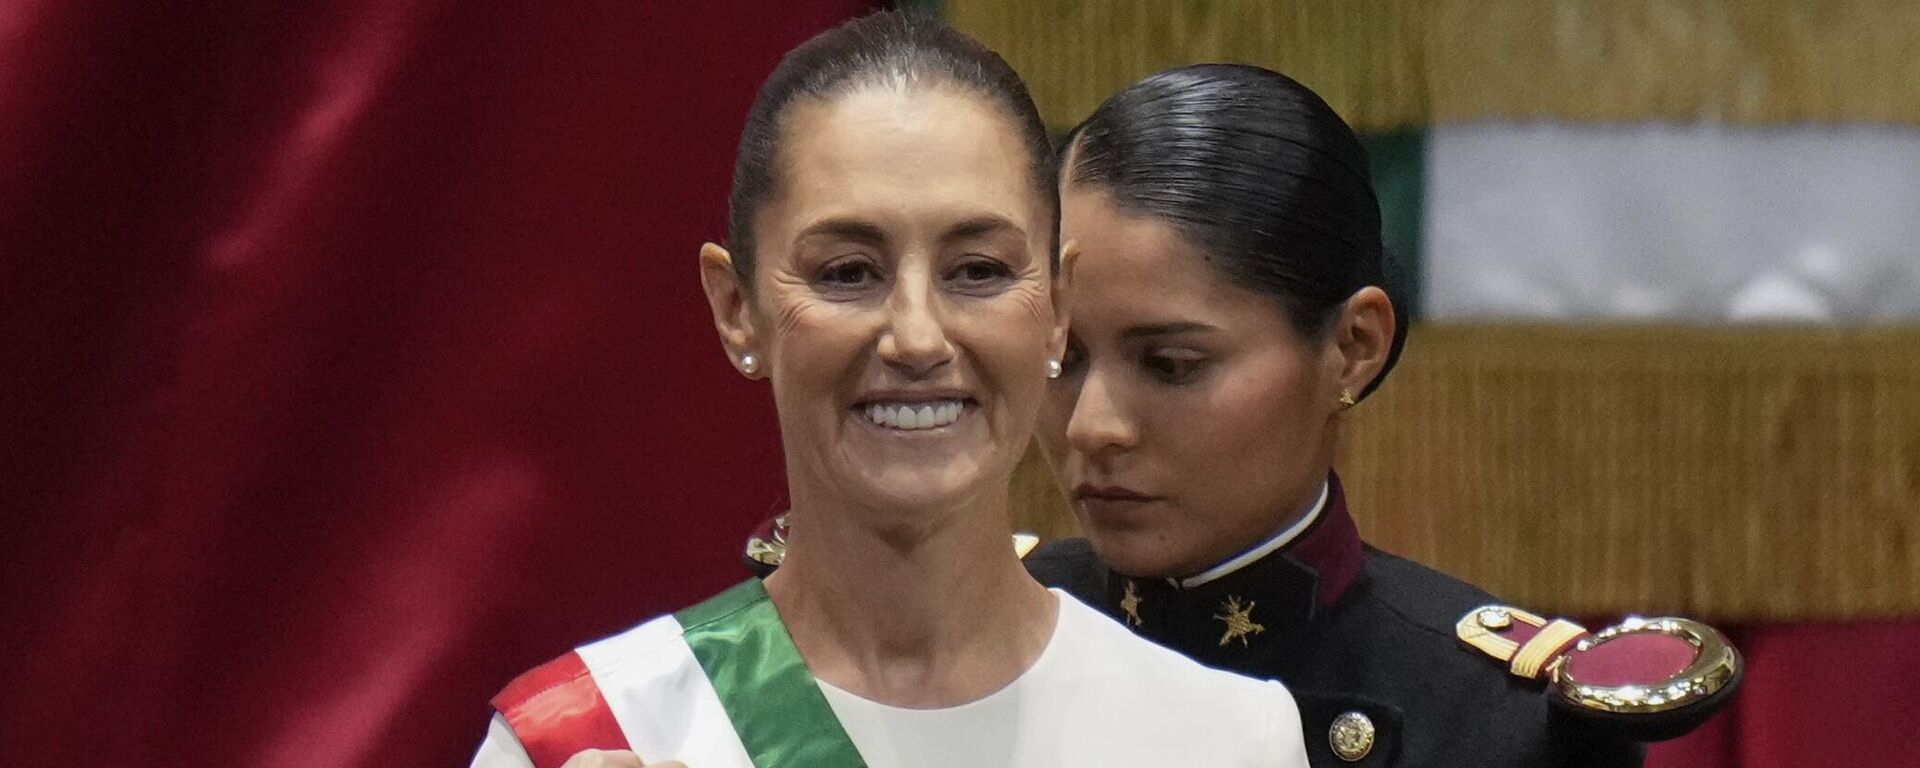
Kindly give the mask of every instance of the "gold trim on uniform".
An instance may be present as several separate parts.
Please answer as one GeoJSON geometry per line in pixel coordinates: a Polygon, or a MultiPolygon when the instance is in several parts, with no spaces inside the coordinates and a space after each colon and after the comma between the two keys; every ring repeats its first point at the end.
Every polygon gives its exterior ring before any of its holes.
{"type": "Polygon", "coordinates": [[[1549,622],[1538,616],[1509,606],[1487,605],[1465,614],[1456,625],[1456,635],[1462,642],[1508,664],[1510,673],[1523,678],[1547,680],[1558,698],[1585,710],[1626,714],[1659,713],[1681,708],[1712,697],[1739,676],[1742,659],[1720,632],[1700,622],[1674,617],[1647,619],[1632,617],[1589,636],[1580,625],[1557,619],[1549,622]],[[1604,686],[1578,680],[1568,660],[1618,637],[1643,633],[1661,633],[1682,639],[1694,649],[1694,658],[1683,670],[1664,680],[1639,682],[1630,685],[1604,686]],[[1502,635],[1519,622],[1540,629],[1523,644],[1502,635]]]}
{"type": "Polygon", "coordinates": [[[1546,626],[1547,622],[1543,617],[1510,606],[1488,605],[1471,611],[1462,617],[1456,625],[1456,636],[1463,642],[1501,661],[1511,661],[1520,647],[1519,643],[1497,633],[1510,629],[1516,621],[1536,628],[1546,626]]]}
{"type": "Polygon", "coordinates": [[[1655,684],[1604,686],[1588,684],[1577,679],[1563,663],[1553,669],[1554,692],[1564,699],[1585,708],[1617,713],[1657,713],[1680,708],[1707,698],[1718,692],[1737,675],[1741,661],[1738,653],[1720,632],[1707,625],[1687,619],[1670,617],[1649,619],[1631,617],[1621,623],[1607,628],[1580,642],[1576,650],[1582,652],[1622,635],[1644,632],[1654,632],[1672,635],[1687,641],[1696,651],[1694,661],[1673,677],[1655,684]]]}
{"type": "Polygon", "coordinates": [[[1139,607],[1142,601],[1137,592],[1135,582],[1130,579],[1126,581],[1124,597],[1120,600],[1120,607],[1125,613],[1127,622],[1134,626],[1143,626],[1144,622],[1138,612],[1139,607]]]}
{"type": "Polygon", "coordinates": [[[1225,614],[1216,614],[1212,617],[1221,620],[1225,623],[1226,629],[1219,643],[1222,647],[1237,639],[1242,642],[1243,648],[1248,646],[1248,637],[1263,632],[1265,628],[1251,619],[1251,612],[1257,603],[1249,600],[1243,607],[1238,596],[1230,595],[1220,608],[1225,614]]]}
{"type": "Polygon", "coordinates": [[[1516,676],[1531,679],[1545,677],[1544,672],[1550,664],[1562,657],[1559,653],[1577,638],[1588,633],[1584,627],[1561,619],[1555,619],[1522,645],[1511,659],[1510,670],[1516,676]]]}

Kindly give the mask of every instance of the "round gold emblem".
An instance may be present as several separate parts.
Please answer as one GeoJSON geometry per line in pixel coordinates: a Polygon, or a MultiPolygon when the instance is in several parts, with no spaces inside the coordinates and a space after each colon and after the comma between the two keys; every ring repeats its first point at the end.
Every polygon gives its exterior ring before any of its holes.
{"type": "Polygon", "coordinates": [[[1355,762],[1360,760],[1370,753],[1375,741],[1376,728],[1367,716],[1357,711],[1350,711],[1335,717],[1329,729],[1329,743],[1335,755],[1344,761],[1355,762]]]}

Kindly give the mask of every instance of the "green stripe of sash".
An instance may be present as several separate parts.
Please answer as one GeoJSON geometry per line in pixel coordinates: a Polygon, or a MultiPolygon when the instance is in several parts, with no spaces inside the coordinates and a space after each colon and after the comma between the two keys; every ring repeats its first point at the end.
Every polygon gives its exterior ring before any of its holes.
{"type": "Polygon", "coordinates": [[[810,768],[862,768],[866,766],[804,662],[759,579],[750,579],[711,599],[675,614],[687,642],[712,685],[756,768],[803,766],[810,768]]]}

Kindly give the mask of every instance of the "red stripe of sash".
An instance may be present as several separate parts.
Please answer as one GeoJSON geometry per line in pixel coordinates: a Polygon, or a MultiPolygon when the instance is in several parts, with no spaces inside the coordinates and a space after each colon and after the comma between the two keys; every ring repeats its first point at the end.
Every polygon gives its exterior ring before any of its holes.
{"type": "Polygon", "coordinates": [[[624,750],[631,748],[583,660],[577,652],[570,652],[520,675],[490,701],[504,717],[531,757],[536,768],[558,768],[573,754],[587,749],[624,750]]]}

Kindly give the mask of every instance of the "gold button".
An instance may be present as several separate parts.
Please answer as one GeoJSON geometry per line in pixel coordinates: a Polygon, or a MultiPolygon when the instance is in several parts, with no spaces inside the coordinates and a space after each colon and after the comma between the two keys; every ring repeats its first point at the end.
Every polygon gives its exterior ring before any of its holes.
{"type": "Polygon", "coordinates": [[[1336,756],[1347,762],[1357,762],[1370,753],[1375,741],[1376,728],[1367,716],[1357,711],[1351,711],[1335,717],[1329,729],[1329,743],[1336,756]]]}

